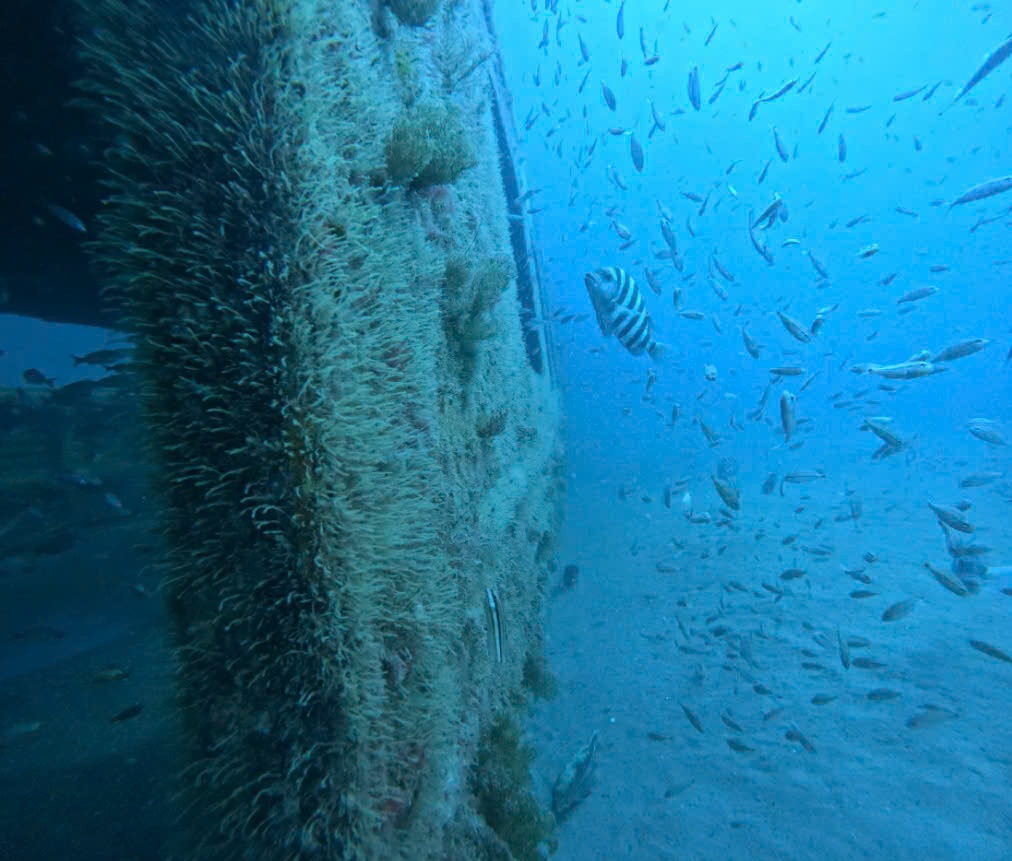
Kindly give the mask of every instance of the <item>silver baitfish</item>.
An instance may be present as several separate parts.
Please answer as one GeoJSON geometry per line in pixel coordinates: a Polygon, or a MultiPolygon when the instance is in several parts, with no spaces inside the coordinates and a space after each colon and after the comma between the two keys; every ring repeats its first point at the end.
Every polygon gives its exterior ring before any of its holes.
{"type": "Polygon", "coordinates": [[[600,330],[605,337],[614,335],[633,356],[646,352],[656,361],[663,355],[664,347],[653,338],[653,323],[646,310],[642,295],[633,278],[620,267],[609,267],[585,274],[585,284],[592,303],[600,330]]]}

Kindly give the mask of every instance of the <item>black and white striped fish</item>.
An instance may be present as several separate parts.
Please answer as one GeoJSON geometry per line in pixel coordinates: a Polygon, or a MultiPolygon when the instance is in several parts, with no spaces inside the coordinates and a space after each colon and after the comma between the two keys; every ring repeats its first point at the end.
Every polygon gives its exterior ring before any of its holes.
{"type": "Polygon", "coordinates": [[[646,351],[656,362],[661,356],[665,347],[654,340],[652,320],[646,310],[641,293],[632,277],[620,267],[608,267],[585,274],[585,282],[601,332],[606,337],[614,335],[632,355],[640,355],[646,351]]]}

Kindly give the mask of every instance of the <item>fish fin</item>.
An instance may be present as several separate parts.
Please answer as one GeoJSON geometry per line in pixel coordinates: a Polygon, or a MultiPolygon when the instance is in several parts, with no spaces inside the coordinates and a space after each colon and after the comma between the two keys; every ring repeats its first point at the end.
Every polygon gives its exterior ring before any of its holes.
{"type": "Polygon", "coordinates": [[[612,329],[609,316],[607,314],[603,314],[595,307],[595,314],[600,331],[604,337],[610,337],[612,334],[612,329]]]}
{"type": "Polygon", "coordinates": [[[592,304],[597,322],[600,330],[605,337],[610,337],[612,333],[611,316],[608,309],[604,304],[604,299],[594,291],[589,291],[592,304]]]}
{"type": "Polygon", "coordinates": [[[653,361],[658,362],[662,361],[667,348],[665,345],[655,341],[648,347],[647,351],[653,361]]]}

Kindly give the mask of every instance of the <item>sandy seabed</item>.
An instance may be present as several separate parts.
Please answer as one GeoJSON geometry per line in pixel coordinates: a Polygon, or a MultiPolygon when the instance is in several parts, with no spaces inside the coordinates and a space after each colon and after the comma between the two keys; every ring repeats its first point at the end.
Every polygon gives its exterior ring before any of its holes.
{"type": "MultiPolygon", "coordinates": [[[[597,731],[593,792],[566,819],[559,832],[558,861],[605,859],[972,859],[984,861],[1012,858],[1012,754],[1007,725],[1012,703],[1012,666],[972,649],[971,638],[1012,651],[1010,576],[992,578],[973,596],[959,598],[931,579],[923,562],[950,570],[942,536],[925,501],[973,495],[979,540],[994,547],[990,563],[1012,561],[1001,519],[1009,504],[997,488],[953,492],[957,477],[930,472],[896,487],[892,477],[903,467],[884,464],[866,470],[881,486],[862,485],[863,517],[838,523],[843,483],[834,479],[765,496],[758,489],[766,473],[742,476],[743,503],[734,528],[689,524],[677,508],[664,509],[656,479],[634,478],[624,500],[617,499],[617,480],[579,470],[570,482],[570,505],[560,561],[581,566],[577,586],[552,598],[547,621],[547,657],[559,680],[559,697],[538,707],[531,724],[537,786],[547,801],[558,770],[597,731]],[[868,640],[849,654],[882,662],[880,669],[844,668],[837,643],[840,636],[868,640]],[[882,622],[884,608],[907,598],[917,602],[907,617],[882,622]],[[828,558],[815,558],[801,548],[817,544],[834,548],[828,558]],[[778,575],[791,566],[806,569],[806,576],[784,583],[778,575]],[[843,569],[863,569],[871,584],[853,580],[843,569]],[[694,729],[682,706],[695,714],[704,732],[694,729]],[[785,736],[799,732],[814,750],[785,736]],[[864,598],[849,597],[857,589],[878,593],[864,598]],[[762,583],[784,589],[779,600],[762,583]],[[753,750],[735,752],[729,739],[753,750]]],[[[712,488],[700,478],[691,486],[696,498],[717,509],[712,488]]]]}

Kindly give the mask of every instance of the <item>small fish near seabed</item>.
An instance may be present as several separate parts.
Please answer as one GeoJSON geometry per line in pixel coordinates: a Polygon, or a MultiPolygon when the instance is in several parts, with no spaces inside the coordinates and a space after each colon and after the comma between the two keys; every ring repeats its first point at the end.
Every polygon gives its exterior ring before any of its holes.
{"type": "Polygon", "coordinates": [[[35,368],[29,368],[22,372],[22,378],[26,384],[36,386],[45,386],[49,388],[54,388],[55,378],[47,376],[35,368]]]}
{"type": "Polygon", "coordinates": [[[808,470],[806,471],[796,471],[784,475],[780,482],[779,489],[780,496],[784,496],[784,486],[790,484],[802,484],[826,479],[826,473],[821,470],[808,470]]]}
{"type": "Polygon", "coordinates": [[[956,531],[968,534],[975,532],[974,526],[963,516],[961,512],[954,508],[939,505],[929,502],[928,507],[934,512],[939,523],[956,531]]]}
{"type": "Polygon", "coordinates": [[[962,582],[961,583],[958,579],[951,577],[945,572],[932,565],[930,562],[925,562],[924,567],[940,585],[959,597],[964,597],[972,593],[962,582]]]}
{"type": "Polygon", "coordinates": [[[774,256],[766,244],[760,241],[756,235],[753,225],[753,210],[749,208],[747,216],[748,220],[746,225],[750,241],[755,250],[765,261],[770,266],[776,265],[774,256]]]}
{"type": "Polygon", "coordinates": [[[934,375],[946,371],[947,367],[936,365],[927,361],[908,361],[890,365],[867,365],[867,372],[893,380],[911,380],[934,375]]]}
{"type": "Polygon", "coordinates": [[[743,342],[747,352],[754,360],[760,357],[762,346],[752,337],[748,331],[747,326],[741,326],[741,333],[743,342]]]}
{"type": "Polygon", "coordinates": [[[811,334],[807,328],[797,320],[793,318],[781,311],[777,311],[778,316],[785,329],[798,341],[802,343],[810,343],[812,338],[811,334]]]}
{"type": "Polygon", "coordinates": [[[115,348],[111,349],[102,349],[90,352],[82,356],[72,355],[71,359],[75,368],[81,365],[92,365],[107,368],[116,364],[130,357],[133,353],[133,348],[115,348]]]}
{"type": "Polygon", "coordinates": [[[609,267],[585,274],[585,285],[591,300],[600,330],[605,337],[615,336],[630,354],[637,356],[645,352],[656,361],[662,357],[665,347],[654,340],[652,319],[646,310],[642,295],[634,279],[620,267],[609,267]]]}
{"type": "Polygon", "coordinates": [[[81,219],[71,211],[61,206],[51,203],[47,205],[47,209],[52,216],[72,230],[79,233],[87,233],[87,228],[81,219]]]}
{"type": "Polygon", "coordinates": [[[730,480],[726,480],[716,475],[711,475],[711,480],[715,489],[726,506],[733,511],[740,511],[740,491],[730,480]]]}
{"type": "Polygon", "coordinates": [[[123,723],[132,719],[140,715],[144,707],[142,703],[136,703],[124,708],[109,718],[110,723],[123,723]]]}
{"type": "Polygon", "coordinates": [[[130,676],[130,671],[122,666],[112,665],[100,669],[94,672],[91,677],[91,680],[96,683],[102,683],[127,680],[130,676]]]}
{"type": "Polygon", "coordinates": [[[953,99],[953,104],[961,99],[1012,55],[1012,35],[1009,38],[988,54],[981,65],[953,99]]]}
{"type": "Polygon", "coordinates": [[[993,446],[1006,446],[1008,442],[1003,432],[996,422],[989,419],[980,418],[976,418],[968,422],[966,426],[969,433],[976,438],[993,446]]]}
{"type": "Polygon", "coordinates": [[[680,705],[686,718],[696,731],[701,734],[705,734],[705,729],[697,714],[680,702],[680,705]]]}
{"type": "Polygon", "coordinates": [[[604,102],[609,109],[614,112],[616,109],[617,104],[616,99],[611,89],[602,81],[601,88],[602,86],[602,97],[604,102]]]}
{"type": "Polygon", "coordinates": [[[859,430],[870,431],[882,441],[882,445],[873,455],[873,460],[877,461],[902,451],[906,446],[906,442],[895,433],[891,426],[892,418],[888,417],[866,417],[859,430]]]}
{"type": "Polygon", "coordinates": [[[922,706],[920,711],[911,716],[906,722],[906,727],[910,729],[927,728],[932,727],[957,717],[957,713],[949,709],[929,704],[922,706]]]}
{"type": "MultiPolygon", "coordinates": [[[[788,93],[797,85],[799,79],[795,78],[785,83],[773,93],[767,96],[762,94],[752,103],[748,118],[751,122],[755,117],[759,106],[764,103],[775,101],[788,93]]],[[[821,57],[821,56],[816,60],[816,64],[821,57]]]]}
{"type": "Polygon", "coordinates": [[[992,342],[988,339],[982,338],[972,338],[950,345],[931,357],[928,361],[934,364],[945,362],[967,357],[973,355],[982,350],[992,342]]]}
{"type": "Polygon", "coordinates": [[[881,615],[881,620],[885,622],[890,622],[897,621],[904,618],[911,613],[916,605],[916,601],[912,599],[907,599],[895,603],[886,608],[881,615]]]}
{"type": "Polygon", "coordinates": [[[786,389],[781,395],[780,402],[780,409],[781,423],[786,442],[790,442],[793,433],[796,427],[796,421],[795,408],[797,397],[786,389]]]}
{"type": "Polygon", "coordinates": [[[632,134],[629,141],[630,145],[630,157],[637,172],[642,172],[644,168],[645,158],[642,146],[634,134],[632,134]]]}
{"type": "Polygon", "coordinates": [[[778,221],[784,223],[788,220],[789,214],[786,204],[780,194],[775,194],[773,200],[754,220],[750,219],[751,229],[753,230],[760,229],[767,230],[774,226],[778,221]]]}
{"type": "Polygon", "coordinates": [[[918,301],[925,298],[935,295],[939,292],[939,288],[934,285],[928,285],[921,287],[912,289],[906,293],[897,300],[898,305],[906,304],[918,301]]]}
{"type": "Polygon", "coordinates": [[[1012,190],[1012,174],[983,182],[968,189],[949,204],[949,209],[968,203],[984,199],[1012,190]]]}
{"type": "Polygon", "coordinates": [[[970,639],[969,644],[976,650],[988,656],[1004,662],[1012,664],[1012,657],[1003,650],[986,642],[974,639],[970,639]]]}
{"type": "Polygon", "coordinates": [[[1005,476],[1003,472],[995,471],[984,471],[986,472],[974,473],[965,476],[959,480],[959,487],[965,489],[983,487],[989,485],[1005,476]]]}
{"type": "Polygon", "coordinates": [[[597,733],[594,731],[588,743],[579,750],[567,763],[559,774],[554,784],[552,794],[552,810],[559,822],[570,814],[575,807],[588,797],[592,789],[594,765],[593,760],[597,742],[597,733]]]}
{"type": "Polygon", "coordinates": [[[692,106],[695,111],[701,110],[701,88],[698,67],[693,67],[689,74],[687,88],[689,98],[692,106]]]}
{"type": "Polygon", "coordinates": [[[795,727],[785,732],[785,738],[800,745],[807,753],[815,753],[816,749],[812,743],[795,727]]]}

